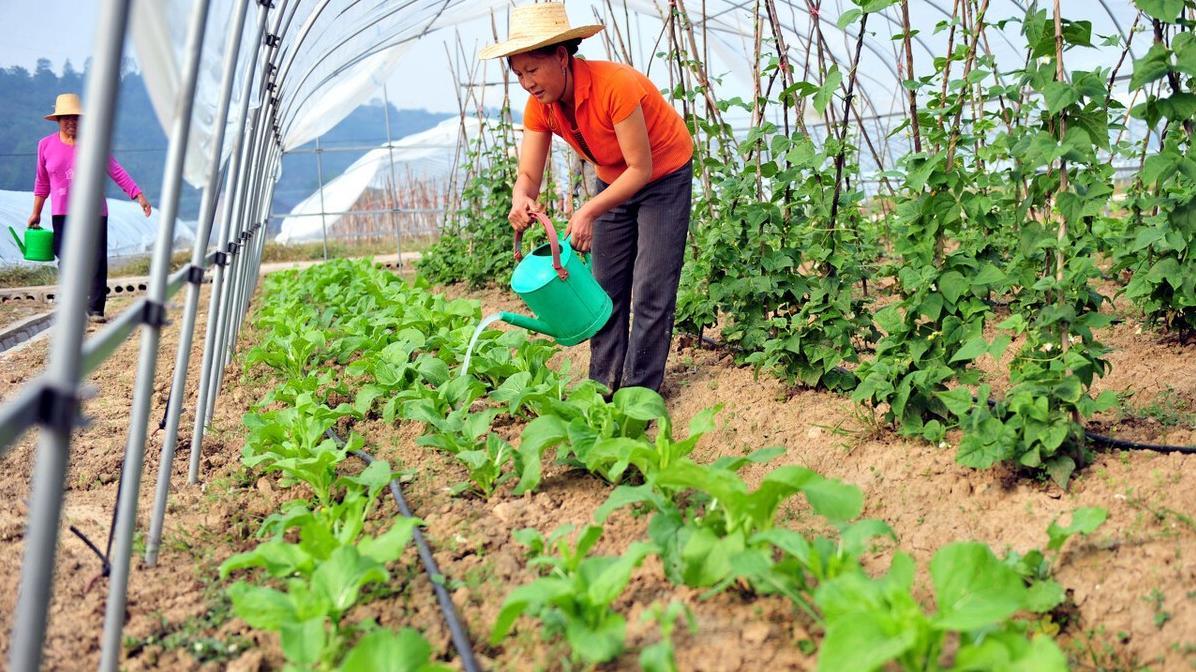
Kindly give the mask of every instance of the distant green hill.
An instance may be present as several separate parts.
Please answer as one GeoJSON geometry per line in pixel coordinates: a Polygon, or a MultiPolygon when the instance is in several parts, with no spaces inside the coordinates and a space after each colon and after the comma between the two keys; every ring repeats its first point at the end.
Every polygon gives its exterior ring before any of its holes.
{"type": "MultiPolygon", "coordinates": [[[[55,73],[49,60],[40,59],[33,73],[19,66],[0,68],[0,189],[30,191],[33,187],[37,141],[55,131],[55,125],[41,118],[51,111],[56,96],[62,92],[82,92],[84,73],[75,70],[69,60],[64,64],[61,75],[55,73]]],[[[122,77],[113,153],[156,205],[159,199],[167,141],[154,113],[142,77],[136,71],[126,71],[122,77]]],[[[323,137],[320,142],[328,147],[369,146],[384,143],[387,137],[382,105],[362,105],[323,137]]],[[[285,157],[283,177],[276,190],[275,211],[285,211],[318,187],[315,154],[306,153],[285,157]]],[[[420,110],[398,110],[392,105],[390,111],[391,136],[395,139],[430,128],[451,115],[420,110]]],[[[365,150],[348,152],[325,152],[322,156],[324,180],[330,180],[363,154],[365,150]]],[[[181,196],[180,217],[192,220],[198,216],[199,191],[186,185],[181,196]]],[[[122,199],[123,193],[109,183],[108,195],[122,199]]]]}

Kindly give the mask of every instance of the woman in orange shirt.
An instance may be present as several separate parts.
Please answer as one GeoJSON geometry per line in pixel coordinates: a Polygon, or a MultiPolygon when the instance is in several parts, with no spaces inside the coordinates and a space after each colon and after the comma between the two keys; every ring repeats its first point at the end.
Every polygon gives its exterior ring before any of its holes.
{"type": "Polygon", "coordinates": [[[505,58],[522,87],[531,94],[523,117],[524,133],[509,219],[516,231],[530,227],[533,212],[543,210],[538,198],[553,134],[560,136],[595,168],[600,192],[573,213],[566,230],[575,249],[592,252],[594,276],[613,301],[611,320],[591,340],[590,377],[612,388],[643,386],[659,391],[670,346],[678,285],[691,212],[693,140],[683,120],[646,76],[625,65],[574,58],[580,41],[601,31],[601,24],[570,28],[562,3],[539,3],[513,9],[509,40],[482,50],[481,58],[505,58]]]}

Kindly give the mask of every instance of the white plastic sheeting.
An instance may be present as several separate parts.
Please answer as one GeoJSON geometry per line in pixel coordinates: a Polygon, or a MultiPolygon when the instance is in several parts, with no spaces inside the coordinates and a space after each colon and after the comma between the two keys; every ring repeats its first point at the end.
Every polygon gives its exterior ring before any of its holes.
{"type": "MultiPolygon", "coordinates": [[[[279,33],[278,118],[284,149],[296,148],[329,130],[404,67],[431,67],[403,60],[406,47],[447,27],[458,27],[462,45],[480,45],[493,41],[490,15],[493,11],[499,34],[505,35],[509,0],[275,0],[266,25],[279,33]]],[[[715,87],[719,97],[750,96],[752,76],[761,66],[754,57],[753,31],[758,3],[735,0],[684,1],[700,46],[709,56],[708,70],[722,81],[715,87]]],[[[135,0],[134,38],[158,118],[167,128],[173,113],[186,27],[193,0],[135,0]]],[[[857,90],[863,117],[879,117],[875,124],[880,137],[899,122],[905,99],[901,81],[907,79],[900,39],[900,5],[869,16],[857,90]]],[[[812,70],[814,21],[824,36],[828,58],[846,72],[855,49],[858,22],[841,29],[837,24],[840,13],[855,6],[852,2],[822,3],[818,11],[806,0],[776,0],[777,21],[782,25],[796,79],[820,80],[812,70]]],[[[664,47],[659,40],[665,26],[659,12],[669,4],[653,0],[613,2],[614,20],[621,23],[626,35],[597,36],[586,42],[585,53],[603,57],[606,43],[626,43],[637,68],[648,70],[661,87],[668,85],[668,67],[654,54],[664,47]]],[[[204,49],[186,178],[198,185],[206,152],[200,151],[210,139],[224,44],[234,0],[212,0],[211,20],[204,49]]],[[[1026,0],[992,0],[988,5],[986,50],[990,49],[999,70],[1018,69],[1025,59],[1020,20],[1029,4],[1026,0]]],[[[909,3],[915,35],[915,73],[924,76],[932,71],[932,58],[946,53],[952,0],[918,0],[909,3]]],[[[1126,35],[1138,10],[1128,1],[1065,2],[1067,19],[1091,21],[1094,45],[1107,36],[1126,35]]],[[[1068,67],[1081,70],[1116,64],[1120,48],[1070,49],[1068,67]]],[[[607,15],[607,0],[566,0],[572,22],[590,22],[595,14],[607,15]]],[[[396,101],[400,107],[421,105],[420,90],[409,90],[396,101]]],[[[1131,57],[1143,55],[1151,42],[1143,38],[1134,42],[1131,57]]],[[[252,32],[259,3],[251,2],[245,32],[252,32]]],[[[262,46],[248,38],[242,48],[241,63],[248,63],[248,50],[262,46]]],[[[445,84],[452,87],[446,65],[435,64],[445,70],[445,84]]],[[[734,125],[744,127],[746,119],[731,118],[734,125]]],[[[526,98],[518,94],[516,108],[526,98]]]]}
{"type": "MultiPolygon", "coordinates": [[[[754,60],[755,3],[741,0],[684,0],[700,49],[705,35],[709,42],[709,73],[722,79],[714,88],[721,99],[739,96],[750,101],[754,73],[762,67],[754,60]]],[[[904,67],[905,58],[900,37],[902,31],[901,8],[900,3],[868,18],[856,87],[863,117],[902,113],[907,100],[902,81],[910,78],[904,67]]],[[[859,20],[843,29],[836,26],[841,13],[858,7],[854,2],[821,3],[820,14],[812,13],[808,0],[775,0],[795,79],[817,82],[817,43],[812,41],[814,15],[826,41],[827,59],[846,75],[855,52],[859,20]]],[[[952,0],[909,0],[910,22],[917,34],[913,38],[915,75],[924,76],[933,73],[933,60],[947,53],[952,0]]],[[[990,0],[985,19],[990,25],[1010,18],[1003,26],[989,25],[980,50],[990,49],[1000,72],[1020,69],[1025,63],[1025,38],[1020,35],[1021,21],[1031,0],[990,0]]],[[[1089,0],[1063,2],[1064,19],[1092,22],[1092,44],[1100,45],[1104,36],[1127,36],[1138,10],[1127,0],[1089,0]]],[[[641,39],[629,49],[638,68],[646,70],[656,36],[662,28],[656,0],[625,0],[641,39]]],[[[1070,49],[1066,58],[1069,69],[1088,70],[1116,65],[1122,50],[1118,48],[1070,49]]],[[[574,20],[591,15],[590,3],[602,11],[603,1],[578,2],[566,1],[574,20]]],[[[657,60],[652,66],[653,81],[668,86],[667,65],[657,60]]],[[[1132,54],[1142,56],[1150,46],[1150,40],[1141,36],[1133,42],[1132,54]]],[[[902,118],[894,118],[880,125],[886,131],[902,122],[902,118]]],[[[775,55],[775,47],[766,43],[763,47],[765,59],[775,55]]],[[[767,16],[761,8],[765,37],[771,36],[767,16]]],[[[1121,74],[1128,79],[1130,59],[1122,67],[1121,74]]],[[[733,119],[737,127],[744,125],[748,113],[742,113],[743,119],[733,119]]],[[[1037,3],[1050,17],[1050,3],[1037,3]]],[[[960,46],[960,35],[957,31],[954,46],[960,46]]]]}
{"type": "MultiPolygon", "coordinates": [[[[338,213],[349,211],[368,188],[383,189],[390,174],[392,157],[396,181],[408,178],[423,181],[447,180],[454,170],[454,158],[465,159],[457,155],[458,145],[462,140],[460,119],[447,119],[431,129],[407,136],[393,143],[391,153],[385,145],[372,150],[351,165],[340,175],[323,186],[323,195],[318,189],[293,208],[283,220],[275,240],[283,244],[319,240],[323,235],[325,225],[333,238],[332,228],[342,217],[338,213]]],[[[551,147],[552,171],[557,176],[568,175],[571,160],[575,155],[572,148],[555,137],[551,147]]],[[[475,117],[465,119],[465,149],[475,150],[481,125],[475,117]]],[[[516,147],[521,139],[522,126],[517,124],[513,134],[516,147]]],[[[569,185],[558,179],[558,196],[562,196],[569,185]]],[[[457,165],[458,177],[463,170],[457,165]]]]}
{"type": "MultiPolygon", "coordinates": [[[[108,229],[108,257],[115,257],[141,254],[150,252],[157,237],[159,228],[159,213],[155,209],[147,219],[139,205],[126,199],[107,199],[109,212],[108,229]]],[[[8,230],[10,226],[22,237],[33,201],[33,192],[0,190],[0,241],[0,265],[30,264],[35,262],[24,262],[20,251],[8,230]]],[[[194,226],[179,220],[176,225],[175,242],[176,247],[190,245],[194,237],[194,226]]],[[[42,227],[53,229],[47,207],[42,219],[42,227]]]]}
{"type": "MultiPolygon", "coordinates": [[[[275,240],[282,243],[290,243],[321,239],[324,225],[330,228],[340,219],[340,215],[327,214],[320,218],[319,213],[337,213],[347,211],[354,205],[365,190],[370,188],[385,189],[393,160],[395,175],[424,180],[446,179],[453,170],[453,160],[461,135],[462,123],[460,119],[449,119],[428,130],[407,136],[394,142],[390,150],[384,145],[370,151],[352,164],[339,176],[324,185],[322,193],[318,190],[296,205],[282,222],[275,240]]],[[[466,118],[465,123],[466,139],[475,139],[481,124],[474,118],[466,118]]]]}
{"type": "MultiPolygon", "coordinates": [[[[267,20],[267,32],[277,24],[281,39],[277,96],[280,101],[279,123],[285,149],[301,146],[335,126],[356,107],[370,99],[395,72],[407,44],[437,30],[481,17],[506,4],[506,0],[409,0],[405,1],[323,0],[276,0],[267,20]]],[[[162,127],[169,129],[175,110],[187,25],[193,0],[137,0],[133,8],[133,37],[153,105],[162,127]]],[[[187,182],[201,187],[213,129],[224,51],[235,0],[211,0],[210,18],[204,47],[185,173],[187,182]]],[[[239,62],[248,64],[248,50],[262,46],[252,40],[258,3],[251,2],[239,62]]]]}
{"type": "MultiPolygon", "coordinates": [[[[131,33],[146,86],[158,120],[164,129],[170,129],[176,112],[176,99],[180,88],[188,19],[194,0],[135,0],[131,20],[131,33]]],[[[210,0],[209,16],[199,70],[183,178],[197,188],[203,188],[207,161],[210,156],[223,68],[223,56],[226,48],[235,0],[210,0]]],[[[238,60],[240,64],[233,88],[232,111],[237,109],[250,54],[259,45],[253,41],[256,24],[251,11],[243,31],[238,60]]],[[[225,160],[231,150],[232,125],[235,121],[235,114],[230,113],[228,132],[222,153],[225,160]]]]}
{"type": "MultiPolygon", "coordinates": [[[[359,104],[369,99],[403,62],[403,46],[448,27],[463,26],[462,44],[478,45],[493,41],[489,15],[493,10],[501,34],[505,34],[507,0],[275,0],[267,26],[279,25],[281,40],[279,83],[280,121],[285,148],[296,148],[330,129],[359,104]]],[[[158,116],[165,128],[173,112],[173,94],[177,91],[186,24],[193,0],[136,0],[134,16],[134,38],[158,116]]],[[[752,56],[756,3],[733,0],[691,0],[685,4],[697,35],[709,37],[712,74],[729,75],[727,95],[738,95],[759,66],[752,56]]],[[[899,109],[902,97],[900,41],[891,38],[902,29],[897,5],[870,17],[861,64],[861,89],[870,111],[881,114],[899,109]]],[[[234,0],[213,0],[201,72],[193,148],[211,137],[211,114],[219,81],[221,56],[234,0]]],[[[948,31],[939,24],[950,18],[951,0],[920,0],[910,3],[911,21],[915,29],[915,68],[920,75],[931,71],[931,58],[945,53],[948,31]]],[[[665,4],[652,0],[627,0],[613,3],[620,22],[624,6],[636,27],[624,38],[642,70],[658,47],[655,38],[663,26],[659,12],[665,4]]],[[[1094,38],[1127,33],[1138,10],[1128,1],[1065,2],[1067,19],[1092,21],[1094,38]]],[[[791,60],[800,78],[806,65],[813,15],[807,0],[777,0],[778,20],[784,27],[791,60]]],[[[842,30],[836,24],[840,11],[855,6],[851,3],[823,3],[819,23],[832,59],[845,69],[854,50],[857,23],[842,30]]],[[[1001,67],[1020,66],[1024,58],[1019,22],[990,26],[988,44],[1001,67]]],[[[1072,49],[1068,67],[1081,68],[1115,64],[1120,49],[1072,49]]],[[[572,22],[583,23],[606,11],[606,0],[566,0],[572,22]]],[[[991,22],[1025,15],[1026,0],[992,0],[986,17],[991,22]]],[[[1132,52],[1138,56],[1149,47],[1149,40],[1136,40],[1132,52]]],[[[654,79],[668,81],[663,62],[653,68],[654,79]]],[[[187,178],[196,185],[195,162],[189,160],[187,178]]],[[[247,50],[260,46],[247,39],[242,50],[242,63],[247,50]]],[[[396,101],[401,105],[420,105],[413,91],[412,99],[396,101]]],[[[591,54],[603,38],[595,37],[586,46],[591,54]]],[[[246,23],[247,34],[255,23],[251,15],[246,23]]],[[[258,11],[254,1],[249,13],[258,11]]]]}

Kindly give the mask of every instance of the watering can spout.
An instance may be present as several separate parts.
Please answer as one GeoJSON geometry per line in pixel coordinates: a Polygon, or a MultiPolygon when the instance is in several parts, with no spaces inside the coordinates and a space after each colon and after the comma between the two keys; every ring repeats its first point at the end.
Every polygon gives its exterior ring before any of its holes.
{"type": "Polygon", "coordinates": [[[539,319],[516,313],[507,312],[503,311],[500,315],[501,320],[515,326],[535,332],[540,333],[555,339],[559,337],[550,325],[539,319]]]}
{"type": "Polygon", "coordinates": [[[9,225],[8,229],[23,256],[26,254],[26,248],[24,243],[21,238],[13,227],[9,225]]]}

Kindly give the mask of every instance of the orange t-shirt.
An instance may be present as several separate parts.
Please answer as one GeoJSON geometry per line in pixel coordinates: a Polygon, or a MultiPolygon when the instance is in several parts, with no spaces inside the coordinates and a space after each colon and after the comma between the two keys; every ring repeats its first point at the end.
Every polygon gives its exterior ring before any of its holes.
{"type": "Polygon", "coordinates": [[[591,61],[575,58],[573,62],[575,118],[577,123],[577,133],[573,132],[559,105],[545,105],[533,98],[528,99],[522,123],[527,130],[553,133],[563,138],[575,151],[594,164],[598,178],[609,184],[625,171],[627,167],[613,127],[628,118],[638,105],[642,107],[650,143],[653,169],[650,177],[653,181],[682,167],[693,157],[693,140],[682,117],[666,100],[647,77],[630,67],[612,62],[591,61]]]}

